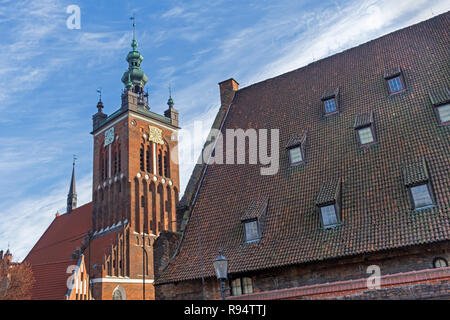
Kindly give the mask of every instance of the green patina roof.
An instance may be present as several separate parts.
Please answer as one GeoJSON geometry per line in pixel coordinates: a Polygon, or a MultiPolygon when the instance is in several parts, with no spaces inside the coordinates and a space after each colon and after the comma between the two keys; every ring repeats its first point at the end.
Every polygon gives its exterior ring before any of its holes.
{"type": "Polygon", "coordinates": [[[126,60],[129,64],[128,70],[124,72],[121,80],[124,84],[126,88],[133,86],[138,86],[143,89],[148,81],[147,75],[141,70],[140,65],[143,60],[143,56],[136,50],[138,45],[136,40],[134,38],[131,44],[132,50],[127,54],[126,60]]]}

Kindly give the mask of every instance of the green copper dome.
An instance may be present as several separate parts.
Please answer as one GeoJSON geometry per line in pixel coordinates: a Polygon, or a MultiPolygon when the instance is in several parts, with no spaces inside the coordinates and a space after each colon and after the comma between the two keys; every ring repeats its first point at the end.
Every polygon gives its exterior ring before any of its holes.
{"type": "Polygon", "coordinates": [[[129,64],[129,68],[124,73],[121,80],[124,84],[126,88],[132,87],[133,91],[138,92],[142,92],[144,87],[148,81],[148,78],[145,73],[141,70],[140,65],[143,60],[142,55],[136,50],[137,46],[137,43],[135,39],[133,39],[131,44],[132,50],[127,54],[126,60],[129,64]]]}

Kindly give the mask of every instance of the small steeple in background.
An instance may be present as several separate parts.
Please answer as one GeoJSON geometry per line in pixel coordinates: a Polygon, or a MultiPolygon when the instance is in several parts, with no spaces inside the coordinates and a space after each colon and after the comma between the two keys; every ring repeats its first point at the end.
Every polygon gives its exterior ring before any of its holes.
{"type": "Polygon", "coordinates": [[[170,84],[169,87],[169,98],[167,104],[169,107],[164,113],[165,117],[170,118],[171,120],[171,124],[178,127],[179,123],[179,119],[178,118],[179,112],[174,107],[174,102],[172,98],[172,89],[170,84]]]}
{"type": "Polygon", "coordinates": [[[73,157],[73,167],[71,181],[68,195],[67,200],[67,214],[70,214],[77,206],[77,197],[75,183],[75,160],[77,159],[75,155],[73,157]]]}

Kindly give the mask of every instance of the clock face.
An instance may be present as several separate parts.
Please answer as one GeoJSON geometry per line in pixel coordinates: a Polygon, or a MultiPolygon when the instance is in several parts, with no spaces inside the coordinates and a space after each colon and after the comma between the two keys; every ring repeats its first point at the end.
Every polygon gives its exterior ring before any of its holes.
{"type": "Polygon", "coordinates": [[[114,127],[111,128],[105,131],[105,135],[104,146],[106,146],[110,144],[114,141],[114,127]]]}
{"type": "Polygon", "coordinates": [[[152,141],[158,144],[164,144],[164,140],[162,138],[162,130],[158,128],[150,126],[149,127],[149,141],[152,141]]]}

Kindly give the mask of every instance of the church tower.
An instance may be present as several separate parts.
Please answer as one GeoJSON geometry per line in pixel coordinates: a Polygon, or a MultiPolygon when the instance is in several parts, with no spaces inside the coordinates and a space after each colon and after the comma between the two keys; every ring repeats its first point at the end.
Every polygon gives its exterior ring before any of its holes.
{"type": "Polygon", "coordinates": [[[121,97],[121,107],[110,115],[103,113],[104,105],[100,98],[97,104],[98,111],[93,116],[93,129],[92,134],[94,139],[93,162],[93,202],[91,250],[113,239],[111,247],[101,260],[93,255],[91,261],[94,299],[124,298],[129,299],[142,299],[145,292],[145,299],[153,299],[153,242],[161,231],[177,231],[176,210],[179,194],[179,172],[177,146],[178,140],[178,111],[174,110],[173,99],[169,97],[169,108],[163,116],[151,111],[148,92],[143,91],[149,79],[141,69],[143,58],[137,49],[138,45],[133,34],[131,49],[126,58],[128,66],[121,79],[124,85],[121,97]]]}

